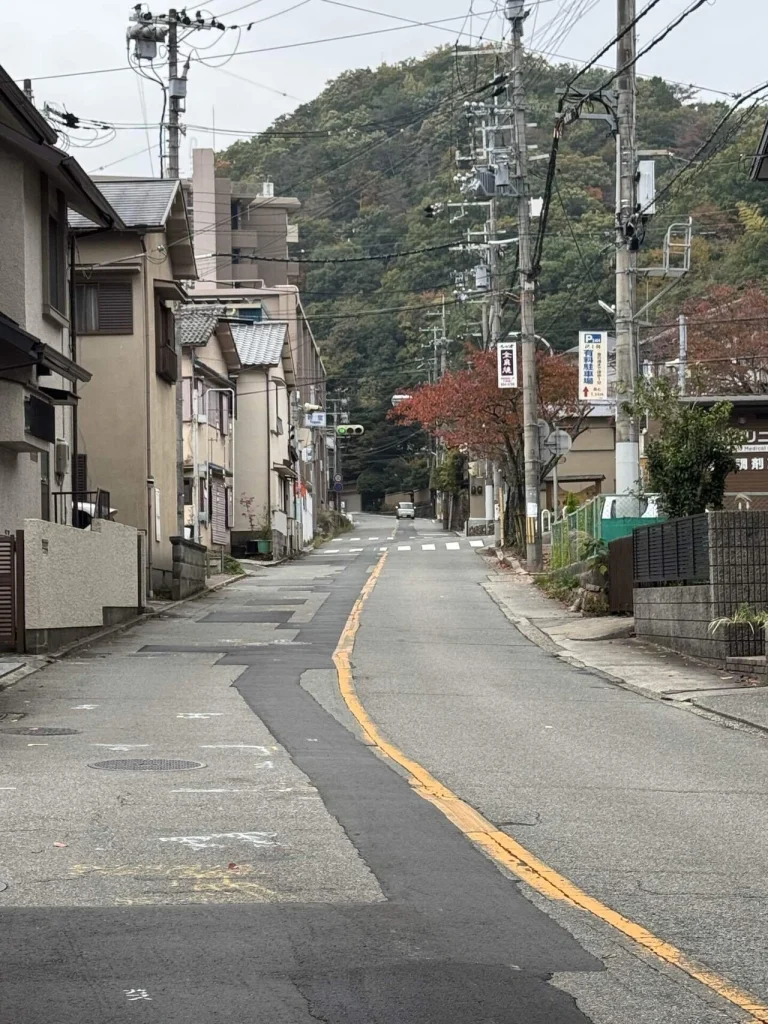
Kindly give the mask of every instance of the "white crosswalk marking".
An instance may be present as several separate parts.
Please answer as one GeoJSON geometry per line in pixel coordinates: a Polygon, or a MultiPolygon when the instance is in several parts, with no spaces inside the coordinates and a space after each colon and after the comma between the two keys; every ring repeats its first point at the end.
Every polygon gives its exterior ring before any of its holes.
{"type": "Polygon", "coordinates": [[[369,537],[368,540],[371,541],[378,541],[380,538],[377,536],[373,536],[375,537],[369,537]]]}
{"type": "Polygon", "coordinates": [[[433,544],[423,544],[422,546],[422,550],[428,551],[426,550],[434,551],[435,549],[435,545],[433,544]]]}
{"type": "Polygon", "coordinates": [[[445,544],[447,550],[460,550],[460,544],[457,542],[449,542],[445,544]]]}
{"type": "Polygon", "coordinates": [[[397,550],[400,551],[411,551],[411,546],[409,545],[400,545],[397,550]]]}
{"type": "Polygon", "coordinates": [[[350,538],[347,538],[348,542],[359,542],[363,539],[360,537],[354,537],[350,538]]]}
{"type": "Polygon", "coordinates": [[[384,547],[380,547],[379,550],[380,552],[384,552],[388,551],[388,547],[386,546],[382,546],[384,547]]]}
{"type": "Polygon", "coordinates": [[[331,554],[340,553],[340,549],[327,549],[325,553],[327,554],[331,554]]]}
{"type": "Polygon", "coordinates": [[[350,553],[358,553],[363,551],[365,549],[361,548],[350,548],[350,553]]]}
{"type": "Polygon", "coordinates": [[[484,541],[476,539],[469,541],[471,547],[477,548],[484,546],[484,541]]]}

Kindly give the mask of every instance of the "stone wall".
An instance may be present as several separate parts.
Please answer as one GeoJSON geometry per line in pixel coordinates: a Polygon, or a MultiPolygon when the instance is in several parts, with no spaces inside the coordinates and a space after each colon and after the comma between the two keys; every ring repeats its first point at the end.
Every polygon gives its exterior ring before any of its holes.
{"type": "Polygon", "coordinates": [[[173,600],[180,600],[205,589],[207,574],[207,546],[177,536],[171,538],[173,558],[172,581],[172,588],[171,595],[173,600]]]}
{"type": "Polygon", "coordinates": [[[638,637],[650,640],[677,651],[725,667],[727,657],[755,653],[736,627],[726,627],[713,635],[708,626],[713,620],[733,614],[740,604],[746,603],[757,609],[768,608],[768,511],[718,511],[709,514],[709,583],[691,586],[675,585],[634,588],[635,631],[638,637]]]}
{"type": "Polygon", "coordinates": [[[24,564],[26,647],[29,653],[52,652],[105,626],[125,621],[136,616],[140,608],[138,534],[134,528],[104,520],[94,520],[89,530],[82,530],[41,520],[27,519],[24,524],[24,564]]]}
{"type": "Polygon", "coordinates": [[[719,636],[715,637],[709,630],[709,625],[713,618],[713,588],[709,583],[700,585],[640,588],[634,590],[635,632],[638,638],[649,640],[688,656],[692,656],[714,664],[724,665],[728,652],[728,643],[719,636]]]}

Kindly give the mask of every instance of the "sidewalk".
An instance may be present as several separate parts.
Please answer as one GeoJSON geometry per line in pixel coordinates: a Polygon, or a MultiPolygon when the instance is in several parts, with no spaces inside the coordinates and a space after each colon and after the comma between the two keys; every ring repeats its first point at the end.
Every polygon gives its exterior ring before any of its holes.
{"type": "Polygon", "coordinates": [[[206,579],[205,589],[178,601],[160,600],[149,601],[144,611],[135,619],[99,630],[51,654],[15,654],[11,652],[0,652],[0,692],[18,682],[30,674],[38,671],[59,659],[99,640],[130,628],[147,619],[160,615],[187,602],[196,600],[215,592],[239,579],[255,575],[258,569],[253,567],[255,563],[249,563],[244,575],[216,574],[206,579]]]}
{"type": "Polygon", "coordinates": [[[489,595],[524,635],[538,646],[575,666],[594,670],[617,684],[649,698],[674,702],[681,707],[717,715],[722,718],[768,732],[768,687],[757,685],[746,676],[713,669],[650,643],[633,638],[631,618],[607,617],[585,618],[544,595],[535,585],[531,576],[519,566],[493,565],[494,571],[484,586],[489,595]]]}

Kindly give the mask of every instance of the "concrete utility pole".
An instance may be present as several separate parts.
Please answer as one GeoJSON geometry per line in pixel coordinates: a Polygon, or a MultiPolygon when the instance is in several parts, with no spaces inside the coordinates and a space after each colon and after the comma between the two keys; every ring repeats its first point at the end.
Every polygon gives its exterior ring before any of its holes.
{"type": "Polygon", "coordinates": [[[512,95],[518,188],[519,267],[521,320],[521,350],[524,420],[525,484],[526,514],[526,551],[528,567],[533,571],[540,571],[543,566],[540,509],[540,466],[538,424],[538,395],[536,365],[536,344],[534,320],[534,284],[531,278],[532,270],[530,222],[530,193],[528,185],[526,130],[526,100],[523,76],[523,24],[525,19],[524,0],[507,0],[506,14],[512,26],[512,70],[513,78],[512,95]]]}
{"type": "Polygon", "coordinates": [[[178,30],[177,11],[169,8],[168,57],[169,86],[168,141],[168,176],[172,179],[178,179],[180,175],[179,166],[179,144],[180,134],[179,127],[181,98],[178,92],[178,30]]]}
{"type": "Polygon", "coordinates": [[[678,383],[680,395],[684,396],[686,392],[687,374],[688,329],[688,319],[684,314],[680,314],[678,319],[679,335],[678,379],[678,383]]]}
{"type": "Polygon", "coordinates": [[[635,18],[635,0],[618,0],[618,18],[617,71],[626,68],[617,78],[618,106],[616,213],[616,368],[617,390],[616,437],[616,491],[620,494],[628,494],[636,490],[640,476],[637,422],[624,408],[625,403],[633,398],[636,378],[636,351],[634,341],[634,305],[637,258],[633,245],[636,202],[636,66],[626,67],[636,56],[636,29],[625,30],[635,18]]]}

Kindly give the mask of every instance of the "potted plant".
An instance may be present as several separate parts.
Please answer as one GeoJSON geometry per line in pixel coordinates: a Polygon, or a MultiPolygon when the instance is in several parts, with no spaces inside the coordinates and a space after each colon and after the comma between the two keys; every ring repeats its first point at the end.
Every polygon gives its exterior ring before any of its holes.
{"type": "Polygon", "coordinates": [[[256,500],[254,496],[249,496],[243,493],[240,498],[239,502],[244,511],[249,523],[250,531],[253,535],[253,539],[246,542],[246,554],[270,555],[272,551],[272,529],[271,518],[265,504],[259,511],[256,506],[256,500]]]}
{"type": "Polygon", "coordinates": [[[741,603],[732,615],[721,617],[712,621],[709,626],[709,631],[713,634],[723,630],[727,642],[730,656],[755,657],[765,654],[765,629],[768,622],[768,611],[755,609],[747,603],[741,603]]]}

